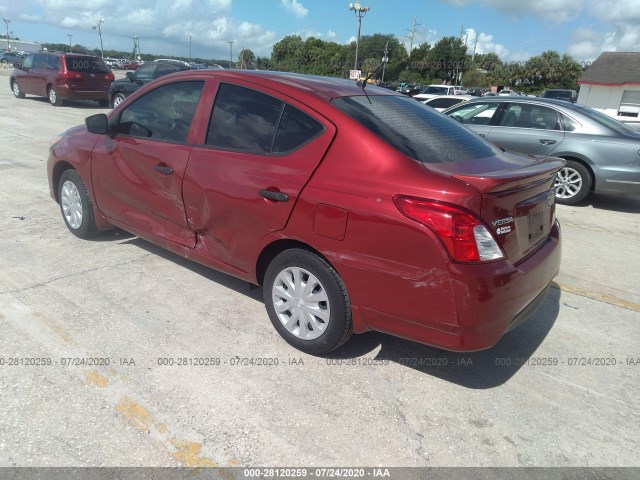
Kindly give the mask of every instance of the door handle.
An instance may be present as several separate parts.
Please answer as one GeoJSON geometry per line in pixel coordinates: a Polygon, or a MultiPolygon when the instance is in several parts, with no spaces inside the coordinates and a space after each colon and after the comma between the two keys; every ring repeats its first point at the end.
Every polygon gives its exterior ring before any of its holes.
{"type": "Polygon", "coordinates": [[[540,143],[544,145],[551,145],[556,143],[556,140],[548,139],[539,139],[540,143]]]}
{"type": "Polygon", "coordinates": [[[154,168],[156,171],[164,175],[170,175],[174,173],[174,171],[171,167],[160,165],[156,165],[154,168]]]}
{"type": "Polygon", "coordinates": [[[267,199],[281,202],[285,202],[288,201],[289,197],[286,193],[278,192],[262,189],[258,191],[258,192],[260,196],[267,199]]]}

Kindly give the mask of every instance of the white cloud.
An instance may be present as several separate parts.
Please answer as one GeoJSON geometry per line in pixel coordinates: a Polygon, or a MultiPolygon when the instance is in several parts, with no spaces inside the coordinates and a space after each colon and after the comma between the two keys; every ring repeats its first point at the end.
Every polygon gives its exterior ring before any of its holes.
{"type": "Polygon", "coordinates": [[[307,17],[309,11],[297,0],[281,0],[281,3],[288,12],[292,13],[299,18],[307,17]]]}
{"type": "MultiPolygon", "coordinates": [[[[168,55],[189,55],[189,38],[191,34],[194,55],[210,58],[228,58],[229,41],[235,41],[234,47],[240,46],[253,50],[256,55],[270,55],[272,44],[277,40],[276,33],[256,23],[234,19],[231,15],[231,0],[157,0],[153,3],[146,0],[24,0],[22,8],[15,9],[13,16],[27,22],[47,24],[72,30],[74,38],[82,38],[83,33],[87,34],[100,18],[104,18],[102,29],[105,46],[126,51],[132,48],[131,38],[135,35],[141,38],[141,52],[168,55]]],[[[296,1],[291,1],[300,8],[304,8],[296,1]]]]}
{"type": "Polygon", "coordinates": [[[467,40],[467,51],[472,54],[475,47],[475,53],[477,54],[496,53],[501,59],[506,60],[510,53],[508,48],[501,44],[494,41],[494,36],[483,32],[478,32],[471,28],[466,30],[467,40]]]}
{"type": "Polygon", "coordinates": [[[336,33],[331,30],[330,29],[327,33],[327,38],[332,39],[336,38],[336,33]]]}

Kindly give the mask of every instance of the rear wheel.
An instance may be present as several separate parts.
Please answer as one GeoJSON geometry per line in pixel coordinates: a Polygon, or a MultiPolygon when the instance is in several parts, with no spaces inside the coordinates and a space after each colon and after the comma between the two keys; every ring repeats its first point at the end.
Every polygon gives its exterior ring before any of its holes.
{"type": "Polygon", "coordinates": [[[591,175],[587,168],[578,162],[571,160],[566,160],[566,165],[558,173],[555,180],[556,198],[556,202],[561,204],[572,205],[579,203],[586,198],[590,191],[592,183],[591,175]]]}
{"type": "Polygon", "coordinates": [[[52,106],[61,106],[63,102],[63,100],[59,97],[55,88],[53,87],[49,87],[48,92],[48,98],[52,106]]]}
{"type": "Polygon", "coordinates": [[[280,335],[291,345],[300,350],[310,354],[324,354],[339,347],[349,339],[352,334],[351,307],[346,288],[337,272],[323,259],[314,253],[301,249],[292,249],[283,252],[274,258],[267,269],[263,286],[263,294],[266,308],[272,323],[280,335]]]}
{"type": "Polygon", "coordinates": [[[65,171],[61,176],[58,186],[58,198],[62,215],[65,222],[68,228],[75,236],[85,239],[96,235],[98,231],[94,218],[92,201],[89,196],[85,185],[77,171],[71,169],[65,171]]]}
{"type": "Polygon", "coordinates": [[[15,97],[21,99],[25,98],[25,94],[22,92],[18,83],[15,79],[12,84],[12,90],[15,97]]]}

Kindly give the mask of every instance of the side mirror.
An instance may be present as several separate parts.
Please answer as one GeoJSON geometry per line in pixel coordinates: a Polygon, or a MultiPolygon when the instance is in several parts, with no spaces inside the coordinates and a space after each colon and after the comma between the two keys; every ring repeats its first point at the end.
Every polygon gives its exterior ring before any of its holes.
{"type": "Polygon", "coordinates": [[[101,113],[90,116],[85,119],[85,123],[87,128],[89,132],[96,134],[106,134],[109,132],[108,119],[105,114],[101,113]]]}
{"type": "Polygon", "coordinates": [[[132,83],[134,80],[134,72],[128,71],[127,73],[126,71],[126,76],[132,83]]]}

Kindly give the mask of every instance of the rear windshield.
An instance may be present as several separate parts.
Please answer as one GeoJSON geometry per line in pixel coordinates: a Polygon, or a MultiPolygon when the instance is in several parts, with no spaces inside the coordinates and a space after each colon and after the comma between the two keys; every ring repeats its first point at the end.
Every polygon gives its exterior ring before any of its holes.
{"type": "Polygon", "coordinates": [[[449,90],[448,87],[446,87],[429,86],[421,93],[428,94],[432,94],[443,95],[447,94],[449,90]]]}
{"type": "Polygon", "coordinates": [[[334,99],[332,103],[338,108],[378,136],[387,143],[409,157],[425,163],[434,163],[457,162],[489,157],[496,154],[497,150],[478,136],[457,122],[410,98],[397,96],[354,96],[334,99]]]}
{"type": "Polygon", "coordinates": [[[91,73],[107,73],[111,71],[109,67],[100,58],[94,57],[82,57],[68,56],[65,58],[66,62],[66,66],[68,71],[91,73]]]}

